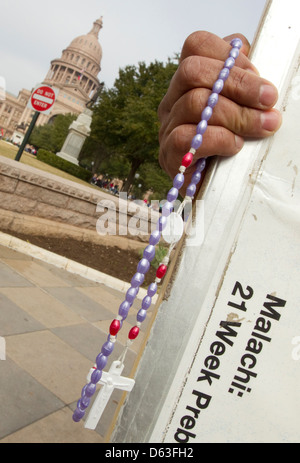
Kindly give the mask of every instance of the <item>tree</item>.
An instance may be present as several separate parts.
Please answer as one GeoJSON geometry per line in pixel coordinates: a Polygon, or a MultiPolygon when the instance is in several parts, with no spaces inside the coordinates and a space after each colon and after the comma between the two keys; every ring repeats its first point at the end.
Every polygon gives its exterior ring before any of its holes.
{"type": "Polygon", "coordinates": [[[122,190],[127,192],[133,183],[135,175],[143,163],[154,164],[159,169],[158,159],[159,145],[158,141],[159,123],[157,115],[157,110],[160,102],[166,92],[172,77],[177,67],[175,63],[170,60],[165,64],[157,61],[148,65],[141,63],[137,66],[128,66],[121,70],[113,88],[109,89],[104,88],[94,109],[91,136],[92,141],[106,147],[108,151],[105,161],[112,160],[116,156],[124,159],[124,163],[118,163],[124,169],[118,175],[126,179],[122,190]]]}
{"type": "Polygon", "coordinates": [[[68,131],[71,124],[77,117],[76,115],[72,114],[68,114],[66,115],[59,115],[55,117],[53,122],[42,126],[36,126],[33,131],[30,138],[29,143],[35,146],[39,149],[44,149],[51,152],[55,153],[60,151],[68,134],[68,131]]]}

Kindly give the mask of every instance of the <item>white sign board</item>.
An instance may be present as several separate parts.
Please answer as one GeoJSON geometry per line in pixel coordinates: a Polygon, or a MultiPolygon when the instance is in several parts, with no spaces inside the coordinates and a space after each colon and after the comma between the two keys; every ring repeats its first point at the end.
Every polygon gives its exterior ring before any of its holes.
{"type": "Polygon", "coordinates": [[[34,89],[32,93],[28,103],[28,107],[35,111],[42,113],[46,115],[50,114],[52,110],[56,100],[59,90],[55,88],[42,84],[38,84],[34,89]]]}
{"type": "MultiPolygon", "coordinates": [[[[275,49],[276,56],[283,56],[273,40],[277,32],[283,48],[290,44],[294,54],[287,66],[278,64],[273,76],[281,90],[280,104],[283,115],[283,126],[274,138],[259,145],[256,160],[249,173],[247,190],[241,191],[240,204],[235,209],[236,222],[227,225],[229,232],[224,243],[224,252],[220,252],[218,265],[208,287],[204,303],[199,305],[199,317],[152,435],[151,442],[161,442],[186,444],[201,443],[296,443],[300,441],[300,197],[300,132],[299,128],[300,112],[300,45],[299,28],[291,17],[285,21],[287,15],[294,11],[282,2],[274,1],[258,49],[260,53],[272,54],[269,45],[275,49]],[[277,24],[272,15],[279,19],[287,35],[280,36],[279,28],[271,28],[277,24]]],[[[232,160],[223,167],[228,183],[223,186],[223,199],[230,198],[229,185],[234,191],[236,187],[233,179],[244,171],[240,160],[232,160]]],[[[222,163],[220,165],[210,191],[216,191],[220,185],[222,163]]],[[[189,291],[188,283],[178,280],[174,282],[189,291]]],[[[190,289],[196,298],[196,289],[191,284],[190,289]]]]}
{"type": "Polygon", "coordinates": [[[182,248],[176,271],[167,289],[167,296],[162,302],[137,371],[135,387],[127,399],[112,437],[113,442],[123,443],[136,442],[171,444],[188,446],[199,443],[279,443],[300,441],[300,232],[300,68],[300,33],[299,28],[300,4],[298,0],[273,0],[268,3],[252,52],[252,60],[262,76],[276,84],[280,95],[277,107],[283,114],[283,124],[277,135],[265,140],[247,142],[239,155],[230,158],[216,159],[210,170],[210,175],[201,191],[195,212],[196,221],[204,203],[204,237],[203,242],[182,248]]]}

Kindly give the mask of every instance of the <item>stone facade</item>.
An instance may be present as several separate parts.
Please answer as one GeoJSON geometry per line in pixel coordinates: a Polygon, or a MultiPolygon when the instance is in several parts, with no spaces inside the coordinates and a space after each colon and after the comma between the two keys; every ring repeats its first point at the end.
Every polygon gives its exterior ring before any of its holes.
{"type": "MultiPolygon", "coordinates": [[[[102,17],[94,22],[92,29],[88,34],[75,38],[67,48],[63,50],[61,57],[51,61],[50,68],[43,82],[47,85],[55,87],[59,89],[59,93],[51,114],[47,115],[40,114],[37,125],[43,125],[49,122],[50,119],[60,114],[79,114],[84,111],[88,102],[97,95],[97,93],[101,87],[98,76],[101,69],[102,49],[98,39],[99,33],[103,25],[102,17]]],[[[0,100],[0,133],[4,138],[8,138],[19,144],[21,143],[25,132],[31,121],[33,112],[27,105],[32,91],[23,89],[17,97],[7,92],[4,100],[0,100]]]]}
{"type": "Polygon", "coordinates": [[[22,117],[28,101],[31,94],[30,90],[22,89],[17,97],[13,95],[8,92],[5,93],[5,98],[0,101],[0,124],[1,134],[3,137],[12,138],[15,133],[15,136],[13,141],[18,144],[21,142],[24,136],[24,131],[26,127],[25,122],[22,117]]]}

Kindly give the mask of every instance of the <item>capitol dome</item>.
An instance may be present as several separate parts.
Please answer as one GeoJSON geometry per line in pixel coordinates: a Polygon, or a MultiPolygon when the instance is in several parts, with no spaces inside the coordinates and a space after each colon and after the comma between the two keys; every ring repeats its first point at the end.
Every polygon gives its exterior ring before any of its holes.
{"type": "Polygon", "coordinates": [[[78,53],[81,55],[86,55],[87,59],[92,60],[99,68],[99,72],[101,67],[102,53],[102,48],[98,40],[100,30],[103,26],[102,18],[98,19],[100,20],[95,21],[92,29],[88,34],[77,37],[73,40],[69,46],[63,53],[65,54],[69,52],[71,57],[73,52],[74,54],[78,53]]]}
{"type": "Polygon", "coordinates": [[[87,34],[79,36],[72,40],[69,46],[63,50],[61,58],[53,60],[48,73],[44,81],[45,84],[50,85],[59,89],[59,98],[62,107],[60,112],[67,112],[78,113],[97,93],[101,87],[98,76],[101,69],[102,49],[98,39],[99,33],[103,26],[103,22],[102,17],[93,23],[93,27],[87,34]]]}

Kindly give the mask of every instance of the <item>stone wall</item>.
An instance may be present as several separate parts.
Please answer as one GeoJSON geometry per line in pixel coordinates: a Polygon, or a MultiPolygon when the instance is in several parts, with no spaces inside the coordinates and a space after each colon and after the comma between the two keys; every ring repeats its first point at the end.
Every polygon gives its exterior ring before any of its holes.
{"type": "MultiPolygon", "coordinates": [[[[28,231],[35,234],[46,233],[53,235],[71,235],[81,239],[104,242],[108,244],[121,245],[124,240],[143,242],[147,241],[148,234],[151,230],[151,214],[147,207],[137,209],[133,212],[128,211],[130,203],[124,201],[101,190],[88,185],[79,184],[45,172],[15,161],[0,156],[0,229],[12,230],[21,232],[28,231]],[[109,223],[117,222],[116,236],[100,236],[96,230],[97,222],[102,217],[109,223]],[[140,216],[139,227],[143,233],[137,236],[127,233],[127,224],[134,220],[136,215],[140,216]]],[[[157,215],[152,213],[152,220],[157,221],[157,215]]]]}

